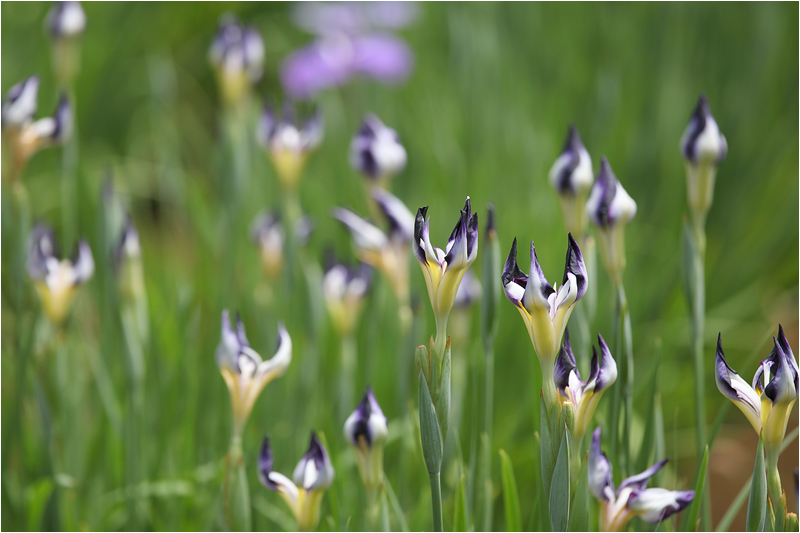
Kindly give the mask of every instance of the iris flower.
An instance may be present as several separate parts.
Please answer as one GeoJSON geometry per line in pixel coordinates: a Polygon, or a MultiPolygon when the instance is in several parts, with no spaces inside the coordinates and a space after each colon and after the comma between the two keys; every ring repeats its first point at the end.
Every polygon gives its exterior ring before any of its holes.
{"type": "Polygon", "coordinates": [[[669,459],[664,459],[641,473],[623,480],[619,487],[615,490],[612,474],[612,465],[600,447],[600,427],[594,432],[588,460],[588,482],[590,491],[600,502],[600,514],[599,527],[601,531],[621,531],[632,517],[638,516],[647,523],[657,524],[688,506],[693,500],[695,495],[694,491],[672,491],[660,488],[646,488],[649,479],[663,467],[669,459]]]}
{"type": "Polygon", "coordinates": [[[229,104],[238,104],[249,93],[251,86],[258,82],[263,76],[265,52],[263,40],[256,29],[242,24],[233,16],[225,15],[220,20],[219,28],[212,41],[209,51],[209,61],[213,66],[219,82],[225,102],[229,104]]]}
{"type": "Polygon", "coordinates": [[[371,283],[371,267],[363,262],[359,268],[350,268],[344,264],[332,260],[323,276],[322,285],[325,304],[335,328],[341,335],[346,336],[352,334],[356,326],[363,306],[364,300],[371,283]]]}
{"type": "Polygon", "coordinates": [[[278,324],[278,341],[275,355],[270,360],[263,360],[259,354],[251,348],[246,336],[244,325],[237,313],[235,332],[231,327],[228,310],[223,310],[222,315],[221,340],[216,350],[216,360],[230,393],[233,416],[233,437],[239,436],[260,393],[269,382],[284,374],[291,361],[292,353],[292,341],[283,324],[278,324]]]}
{"type": "Polygon", "coordinates": [[[317,39],[312,43],[294,52],[286,58],[281,67],[280,77],[285,90],[294,97],[307,98],[322,90],[344,84],[357,75],[364,75],[385,83],[400,83],[412,72],[413,54],[405,42],[397,37],[380,29],[397,29],[409,23],[415,17],[416,5],[400,2],[352,2],[332,3],[310,2],[299,5],[295,12],[295,19],[298,26],[317,35],[317,39]]]}
{"type": "Polygon", "coordinates": [[[717,166],[724,160],[727,154],[727,142],[711,113],[707,98],[702,94],[681,139],[681,151],[686,162],[687,178],[687,192],[690,207],[695,214],[703,215],[709,208],[713,200],[713,193],[717,166]]]}
{"type": "Polygon", "coordinates": [[[284,102],[282,116],[277,116],[269,102],[265,106],[257,130],[257,137],[261,145],[271,157],[282,185],[288,189],[293,189],[297,186],[308,156],[322,141],[324,130],[324,125],[321,112],[317,109],[302,123],[297,119],[295,109],[289,101],[284,102]]]}
{"type": "Polygon", "coordinates": [[[251,239],[258,245],[263,268],[270,280],[275,280],[280,272],[283,264],[284,256],[285,231],[281,223],[280,214],[276,212],[270,212],[262,211],[254,220],[251,226],[250,231],[251,239]]]}
{"type": "Polygon", "coordinates": [[[781,325],[777,337],[773,338],[774,346],[768,357],[760,363],[752,382],[752,386],[742,379],[735,370],[728,365],[722,347],[720,333],[717,344],[715,367],[716,382],[720,392],[734,403],[747,418],[757,433],[762,435],[767,456],[777,458],[785,433],[790,413],[794,404],[798,397],[798,365],[781,325]]]}
{"type": "Polygon", "coordinates": [[[36,152],[47,147],[63,143],[71,137],[73,129],[73,111],[66,94],[62,94],[55,112],[54,116],[33,120],[37,107],[39,80],[35,74],[14,86],[7,92],[2,104],[2,128],[11,146],[17,173],[23,168],[25,164],[36,152]]]}
{"type": "Polygon", "coordinates": [[[462,279],[467,269],[476,260],[478,249],[478,214],[472,213],[470,198],[467,197],[464,207],[461,211],[459,219],[452,232],[444,250],[433,246],[430,241],[430,219],[427,215],[428,206],[418,209],[414,227],[414,251],[423,272],[429,297],[434,313],[437,327],[436,346],[437,353],[441,354],[445,344],[447,321],[462,279]]]}
{"type": "Polygon", "coordinates": [[[86,27],[86,15],[79,1],[60,1],[54,3],[48,14],[45,22],[45,26],[47,31],[51,37],[58,40],[76,37],[82,34],[86,27]]]}
{"type": "Polygon", "coordinates": [[[344,423],[344,436],[356,451],[360,475],[365,486],[369,489],[375,489],[382,483],[383,465],[383,447],[388,435],[387,420],[383,413],[371,388],[368,386],[360,403],[344,423]]]}
{"type": "Polygon", "coordinates": [[[617,179],[606,158],[602,157],[601,166],[586,206],[586,213],[597,227],[602,245],[603,257],[606,269],[614,281],[619,281],[625,266],[624,229],[625,225],[632,220],[636,213],[636,203],[628,194],[617,179]]]}
{"type": "Polygon", "coordinates": [[[590,373],[586,382],[582,381],[570,343],[568,330],[565,330],[564,339],[555,366],[553,378],[556,386],[564,401],[570,403],[574,410],[574,429],[572,433],[572,438],[575,443],[579,443],[588,429],[595,410],[604,391],[616,381],[617,375],[617,366],[603,337],[598,333],[598,343],[600,347],[600,358],[596,349],[593,345],[593,355],[590,365],[590,373]]]}
{"type": "Polygon", "coordinates": [[[42,303],[45,313],[53,324],[61,325],[67,317],[78,287],[88,281],[94,273],[94,262],[90,246],[84,241],[79,241],[74,259],[58,259],[55,240],[52,229],[46,225],[40,223],[33,228],[30,238],[28,257],[28,271],[35,284],[36,289],[42,303]]]}
{"type": "Polygon", "coordinates": [[[544,394],[548,402],[554,402],[557,397],[553,379],[555,363],[567,323],[576,303],[586,292],[588,280],[586,269],[580,249],[571,234],[569,234],[567,254],[561,287],[553,287],[547,281],[542,270],[532,240],[530,249],[531,271],[530,276],[521,271],[517,263],[517,241],[515,237],[503,271],[502,280],[506,296],[517,308],[524,321],[542,369],[544,394]]]}
{"type": "Polygon", "coordinates": [[[586,233],[586,219],[584,206],[588,194],[594,181],[594,177],[590,155],[583,144],[576,127],[572,124],[561,153],[552,166],[549,173],[549,180],[559,194],[562,207],[562,213],[567,231],[580,237],[586,233]]]}
{"type": "Polygon", "coordinates": [[[364,118],[361,128],[351,141],[350,150],[350,162],[353,168],[357,170],[380,186],[385,187],[385,183],[405,167],[407,160],[407,154],[404,146],[400,143],[398,135],[395,130],[384,125],[377,116],[369,114],[364,118]]]}
{"type": "Polygon", "coordinates": [[[298,463],[293,474],[293,480],[278,472],[273,471],[273,456],[268,436],[263,440],[258,463],[258,476],[262,484],[269,489],[278,492],[284,500],[297,520],[299,531],[309,531],[315,528],[319,520],[320,505],[323,494],[332,484],[335,473],[326,450],[313,431],[312,431],[308,450],[298,463]]]}

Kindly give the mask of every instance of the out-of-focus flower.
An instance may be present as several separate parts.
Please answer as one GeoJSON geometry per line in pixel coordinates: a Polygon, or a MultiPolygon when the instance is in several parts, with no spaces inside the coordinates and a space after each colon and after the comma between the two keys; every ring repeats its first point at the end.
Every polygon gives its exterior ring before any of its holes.
{"type": "Polygon", "coordinates": [[[389,223],[388,234],[351,211],[337,207],[333,212],[333,217],[342,222],[352,235],[356,253],[360,260],[380,270],[390,281],[400,306],[401,321],[408,323],[412,317],[409,306],[408,283],[408,246],[413,234],[414,217],[401,200],[382,189],[374,188],[372,194],[389,223]]]}
{"type": "Polygon", "coordinates": [[[46,315],[53,324],[60,326],[67,317],[78,287],[90,279],[94,272],[94,262],[91,250],[85,241],[79,241],[74,259],[58,259],[55,240],[52,229],[45,224],[39,223],[34,228],[30,237],[27,269],[34,282],[46,315]]]}
{"type": "Polygon", "coordinates": [[[582,236],[586,233],[586,219],[584,205],[594,179],[590,155],[584,146],[576,128],[573,124],[570,129],[561,154],[556,160],[549,173],[549,180],[559,194],[562,207],[562,214],[567,231],[575,235],[582,236]]]}
{"type": "Polygon", "coordinates": [[[564,339],[556,361],[553,376],[557,389],[564,398],[563,402],[571,404],[574,410],[574,429],[571,435],[574,443],[580,443],[589,426],[595,410],[604,391],[617,380],[617,366],[604,339],[598,333],[598,343],[600,347],[600,359],[597,350],[593,345],[593,355],[590,365],[590,373],[586,382],[582,381],[570,343],[568,330],[565,329],[564,339]]]}
{"type": "Polygon", "coordinates": [[[605,267],[612,279],[618,282],[625,267],[624,227],[636,215],[636,203],[628,194],[617,179],[606,158],[602,157],[600,170],[586,205],[586,213],[597,227],[602,245],[603,258],[605,267]]]}
{"type": "Polygon", "coordinates": [[[503,271],[502,280],[506,296],[517,308],[525,323],[535,351],[539,359],[542,370],[545,399],[551,403],[557,399],[555,384],[552,378],[556,359],[567,324],[576,302],[586,293],[588,280],[587,272],[580,249],[571,234],[569,234],[565,267],[561,287],[552,287],[547,281],[539,264],[533,242],[530,247],[531,269],[530,276],[522,272],[517,263],[517,241],[515,237],[503,271]]]}
{"type": "Polygon", "coordinates": [[[323,290],[324,300],[333,324],[340,335],[346,336],[352,334],[356,327],[363,307],[365,297],[370,286],[371,278],[371,267],[363,262],[360,267],[352,269],[345,265],[332,260],[329,265],[323,277],[323,290]]]}
{"type": "Polygon", "coordinates": [[[600,427],[594,432],[588,459],[588,480],[590,492],[600,501],[600,514],[599,527],[601,531],[621,531],[632,517],[637,516],[648,523],[657,524],[688,506],[693,500],[695,495],[694,491],[672,491],[660,488],[646,488],[649,479],[663,467],[669,459],[664,459],[641,473],[623,480],[618,489],[615,490],[612,475],[612,465],[600,448],[600,427]]]}
{"type": "Polygon", "coordinates": [[[216,360],[230,393],[233,416],[233,435],[239,436],[260,393],[269,382],[285,373],[291,361],[292,353],[292,340],[282,323],[278,325],[278,338],[276,352],[271,359],[264,361],[258,353],[251,348],[246,336],[244,326],[238,314],[236,318],[236,332],[231,327],[228,310],[223,310],[222,315],[221,340],[216,350],[216,360]]]}
{"type": "Polygon", "coordinates": [[[80,36],[85,30],[87,21],[85,13],[79,1],[60,1],[54,3],[47,15],[45,26],[50,36],[54,39],[66,39],[80,36]]]}
{"type": "Polygon", "coordinates": [[[302,125],[296,118],[293,105],[288,102],[284,102],[282,117],[278,118],[270,104],[265,105],[257,130],[257,136],[260,143],[267,151],[273,161],[279,178],[284,188],[294,189],[298,182],[307,159],[311,151],[317,147],[323,138],[324,126],[321,112],[317,108],[302,125]]]}
{"type": "Polygon", "coordinates": [[[383,447],[388,435],[387,420],[383,413],[371,388],[368,386],[362,400],[345,422],[344,427],[344,436],[356,451],[360,475],[365,486],[369,489],[375,489],[382,483],[383,467],[383,447]]]}
{"type": "Polygon", "coordinates": [[[34,121],[33,117],[37,108],[37,100],[39,81],[37,76],[32,76],[12,87],[7,93],[2,105],[2,127],[9,143],[13,154],[16,170],[20,171],[33,154],[44,148],[63,143],[71,137],[73,128],[73,111],[68,98],[66,94],[62,94],[53,117],[46,117],[34,121]]]}
{"type": "Polygon", "coordinates": [[[294,52],[286,58],[281,67],[281,81],[286,91],[295,97],[306,98],[324,89],[341,85],[354,76],[361,74],[386,83],[399,83],[407,78],[411,71],[413,63],[413,53],[402,39],[388,33],[377,33],[375,29],[398,29],[408,24],[415,16],[416,8],[414,4],[398,2],[332,3],[309,2],[299,5],[295,13],[297,25],[318,36],[314,42],[294,52]]]}
{"type": "Polygon", "coordinates": [[[449,238],[445,250],[432,246],[429,234],[430,217],[427,216],[428,206],[419,208],[416,217],[414,229],[414,251],[424,275],[431,304],[435,315],[437,331],[436,341],[437,353],[441,353],[446,337],[447,321],[455,299],[457,290],[466,271],[476,258],[478,249],[478,214],[472,213],[470,198],[467,197],[464,208],[461,212],[459,219],[449,238]]]}
{"type": "Polygon", "coordinates": [[[454,307],[461,308],[465,308],[480,300],[482,293],[482,286],[480,281],[476,275],[470,270],[467,269],[457,291],[454,301],[454,307]]]}
{"type": "Polygon", "coordinates": [[[718,338],[715,367],[716,383],[721,393],[732,401],[743,412],[757,433],[762,435],[767,456],[777,458],[785,433],[790,413],[794,404],[798,397],[798,365],[781,326],[779,326],[778,338],[774,338],[774,347],[770,354],[759,366],[753,379],[752,386],[746,382],[727,364],[721,343],[721,333],[718,338]]]}
{"type": "Polygon", "coordinates": [[[209,59],[215,70],[225,103],[236,104],[242,101],[245,96],[249,94],[251,87],[261,79],[264,69],[265,50],[263,40],[256,29],[242,24],[233,16],[228,14],[223,16],[220,21],[219,28],[212,41],[209,51],[209,59]]]}
{"type": "Polygon", "coordinates": [[[364,118],[361,128],[351,141],[350,150],[350,162],[354,169],[360,172],[380,186],[384,186],[385,182],[401,171],[405,167],[407,160],[406,150],[400,142],[397,132],[393,129],[386,126],[374,115],[370,114],[364,118]]]}
{"type": "Polygon", "coordinates": [[[701,95],[681,139],[681,151],[686,162],[687,178],[687,194],[690,207],[695,215],[704,216],[710,207],[713,200],[713,192],[717,167],[725,158],[727,154],[727,143],[716,122],[712,115],[705,95],[701,95]]]}
{"type": "Polygon", "coordinates": [[[263,211],[256,217],[251,225],[250,232],[251,238],[259,247],[262,264],[265,272],[270,280],[275,280],[280,272],[283,264],[284,256],[285,231],[281,223],[280,214],[276,212],[269,212],[263,211]]]}
{"type": "Polygon", "coordinates": [[[263,441],[258,463],[258,476],[262,484],[269,489],[278,492],[285,501],[298,522],[298,529],[302,531],[312,531],[318,523],[321,500],[324,493],[332,484],[335,473],[326,450],[313,431],[312,431],[308,450],[297,465],[293,474],[293,480],[278,472],[273,471],[273,457],[268,435],[263,441]]]}
{"type": "Polygon", "coordinates": [[[114,261],[120,276],[120,291],[123,298],[134,299],[144,294],[144,279],[141,261],[141,247],[138,232],[131,218],[128,214],[114,252],[114,261]]]}

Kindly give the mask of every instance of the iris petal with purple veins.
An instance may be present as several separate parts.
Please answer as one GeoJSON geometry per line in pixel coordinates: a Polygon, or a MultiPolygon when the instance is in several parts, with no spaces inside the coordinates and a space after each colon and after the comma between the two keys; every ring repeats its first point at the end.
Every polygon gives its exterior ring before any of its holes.
{"type": "Polygon", "coordinates": [[[334,473],[327,451],[317,437],[315,432],[312,432],[307,453],[301,458],[294,471],[293,476],[293,480],[297,486],[309,491],[314,490],[324,490],[330,487],[333,481],[334,473]]]}
{"type": "Polygon", "coordinates": [[[594,180],[590,157],[575,126],[571,124],[562,152],[550,170],[549,178],[552,184],[561,195],[574,195],[589,188],[594,180]]]}
{"type": "Polygon", "coordinates": [[[370,386],[366,391],[357,407],[345,422],[344,429],[344,433],[349,443],[359,449],[362,437],[368,448],[371,448],[374,442],[378,440],[384,440],[387,435],[386,419],[370,386]]]}
{"type": "Polygon", "coordinates": [[[36,111],[37,107],[39,80],[38,76],[33,75],[12,87],[6,94],[6,96],[2,103],[2,124],[3,128],[10,126],[21,127],[32,119],[36,111]]]}
{"type": "Polygon", "coordinates": [[[717,164],[723,161],[727,154],[727,143],[725,137],[720,133],[718,125],[711,113],[706,95],[701,95],[681,140],[681,150],[685,159],[696,164],[702,159],[711,159],[717,164]]]}
{"type": "Polygon", "coordinates": [[[371,197],[375,200],[389,223],[389,234],[390,238],[396,238],[403,242],[409,242],[414,236],[415,217],[407,207],[401,200],[390,193],[380,188],[373,188],[371,197]]]}

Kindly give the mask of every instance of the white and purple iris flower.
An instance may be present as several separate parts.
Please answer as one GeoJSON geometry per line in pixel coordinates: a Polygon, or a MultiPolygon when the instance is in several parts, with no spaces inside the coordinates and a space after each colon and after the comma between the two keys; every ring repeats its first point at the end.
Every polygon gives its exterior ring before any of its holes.
{"type": "Polygon", "coordinates": [[[718,339],[715,361],[715,370],[716,382],[720,392],[734,403],[748,419],[756,432],[762,435],[768,456],[780,449],[792,408],[798,397],[798,365],[782,328],[780,325],[778,335],[774,340],[774,346],[768,357],[761,362],[755,374],[751,385],[742,379],[735,370],[728,365],[721,345],[721,333],[718,339]]]}
{"type": "Polygon", "coordinates": [[[365,297],[370,287],[372,275],[372,266],[362,262],[359,267],[351,268],[346,265],[331,259],[322,280],[322,287],[325,304],[334,326],[341,335],[346,336],[353,333],[357,325],[363,306],[365,297]]]}
{"type": "Polygon", "coordinates": [[[278,492],[287,504],[297,521],[299,530],[304,531],[312,531],[318,523],[321,500],[323,494],[332,484],[335,474],[328,453],[313,431],[312,431],[308,450],[294,469],[293,480],[278,472],[273,471],[273,456],[268,436],[264,438],[259,456],[258,467],[258,478],[266,488],[278,492]]]}
{"type": "Polygon", "coordinates": [[[78,243],[73,259],[58,259],[55,239],[52,229],[47,225],[40,223],[33,228],[30,239],[27,266],[29,274],[34,281],[46,315],[56,325],[61,325],[67,317],[78,287],[88,281],[93,275],[95,266],[92,253],[88,244],[82,240],[78,243]]]}
{"type": "Polygon", "coordinates": [[[478,214],[472,213],[470,198],[467,197],[464,207],[461,211],[459,219],[452,232],[444,250],[432,245],[430,239],[430,219],[427,215],[428,206],[419,208],[415,219],[413,248],[424,275],[430,300],[435,316],[437,331],[436,341],[437,353],[444,353],[438,350],[445,347],[447,321],[462,279],[466,271],[476,258],[478,250],[478,214]]]}
{"type": "Polygon", "coordinates": [[[601,161],[601,167],[585,208],[588,216],[598,228],[598,232],[602,245],[604,264],[612,279],[619,279],[625,266],[624,227],[634,218],[637,208],[636,203],[621,185],[605,157],[601,161]]]}
{"type": "Polygon", "coordinates": [[[45,23],[45,27],[47,31],[52,38],[57,40],[71,38],[79,36],[85,31],[87,21],[85,13],[79,1],[60,1],[54,3],[47,16],[45,23]]]}
{"type": "Polygon", "coordinates": [[[216,360],[230,393],[233,416],[233,435],[239,436],[260,393],[269,382],[285,373],[291,361],[292,355],[292,340],[282,323],[278,325],[278,341],[275,355],[270,360],[263,360],[259,354],[251,348],[247,339],[243,322],[237,313],[235,332],[231,325],[228,310],[223,310],[222,315],[221,340],[216,350],[216,360]]]}
{"type": "Polygon", "coordinates": [[[565,330],[564,339],[555,364],[553,377],[556,387],[563,398],[571,404],[574,410],[574,429],[572,433],[572,439],[578,444],[588,429],[595,410],[604,391],[616,381],[617,375],[617,366],[604,339],[598,333],[598,344],[600,348],[599,358],[597,349],[593,345],[593,355],[590,365],[590,373],[586,382],[582,381],[570,343],[568,330],[565,330]]]}
{"type": "Polygon", "coordinates": [[[588,483],[590,491],[600,502],[600,511],[599,530],[604,531],[621,531],[632,517],[638,516],[647,523],[657,524],[688,506],[693,500],[695,495],[694,491],[672,491],[660,488],[646,488],[649,479],[665,465],[669,458],[662,460],[641,473],[623,480],[619,487],[615,490],[612,474],[612,466],[605,454],[601,451],[600,440],[601,431],[599,427],[594,432],[588,459],[588,483]]]}
{"type": "Polygon", "coordinates": [[[37,108],[39,81],[38,77],[34,75],[13,86],[7,93],[2,103],[2,127],[9,135],[9,139],[17,161],[21,164],[25,162],[34,154],[41,149],[58,144],[62,144],[71,137],[73,130],[73,112],[72,107],[66,94],[61,95],[55,112],[52,117],[45,117],[34,121],[33,118],[37,108]]]}
{"type": "Polygon", "coordinates": [[[209,60],[215,70],[226,104],[236,104],[242,101],[244,96],[249,93],[251,87],[261,79],[264,69],[265,50],[262,38],[256,29],[242,24],[233,15],[224,15],[220,20],[219,28],[212,41],[209,51],[209,60]]]}
{"type": "Polygon", "coordinates": [[[304,121],[298,119],[292,103],[285,101],[283,107],[282,115],[278,116],[270,103],[265,104],[257,129],[257,138],[259,142],[272,158],[279,178],[284,187],[293,188],[297,185],[308,156],[321,142],[324,134],[324,124],[322,115],[319,109],[315,109],[304,121]]]}
{"type": "Polygon", "coordinates": [[[576,128],[573,124],[570,129],[561,154],[554,163],[549,172],[549,180],[559,194],[562,206],[562,213],[567,231],[580,237],[586,233],[586,216],[584,208],[585,201],[594,181],[594,175],[590,156],[583,143],[576,128]]]}
{"type": "Polygon", "coordinates": [[[270,280],[275,280],[280,272],[283,264],[284,256],[285,231],[281,222],[280,214],[276,212],[261,211],[256,217],[251,225],[250,232],[251,239],[258,245],[262,264],[265,272],[270,280]]]}
{"type": "Polygon", "coordinates": [[[372,196],[388,223],[388,233],[349,210],[335,207],[332,216],[341,222],[351,233],[356,254],[360,260],[378,269],[386,275],[392,285],[400,307],[401,318],[406,321],[411,319],[408,290],[409,286],[408,261],[408,246],[413,235],[414,217],[402,201],[390,193],[380,188],[373,188],[372,196]]]}
{"type": "Polygon", "coordinates": [[[701,214],[707,211],[713,200],[713,192],[717,167],[725,158],[727,154],[727,142],[711,113],[707,98],[702,94],[681,139],[680,146],[682,154],[686,162],[687,174],[687,193],[690,206],[695,213],[701,214]]]}
{"type": "Polygon", "coordinates": [[[541,365],[543,373],[543,387],[547,401],[552,402],[558,399],[553,378],[554,366],[568,321],[576,303],[587,291],[588,275],[580,249],[571,234],[569,234],[566,261],[561,286],[552,287],[545,277],[538,260],[533,242],[530,248],[531,275],[525,274],[519,267],[517,261],[517,239],[514,240],[502,274],[502,281],[507,298],[516,306],[525,323],[532,343],[541,365]]]}
{"type": "Polygon", "coordinates": [[[332,3],[310,2],[299,5],[295,12],[295,22],[302,28],[317,35],[317,39],[312,43],[294,52],[286,58],[281,67],[281,81],[287,93],[297,98],[308,98],[325,89],[342,85],[358,74],[369,77],[384,83],[396,84],[404,81],[411,72],[413,64],[413,54],[406,43],[401,39],[384,30],[400,29],[412,21],[416,13],[416,5],[402,2],[352,2],[332,3]]]}
{"type": "Polygon", "coordinates": [[[382,481],[383,465],[383,447],[388,435],[387,420],[380,407],[370,386],[368,386],[360,403],[344,423],[344,435],[347,440],[355,449],[358,462],[359,471],[363,482],[369,490],[378,487],[382,481]]]}
{"type": "Polygon", "coordinates": [[[365,117],[359,130],[351,142],[350,149],[350,162],[353,168],[380,185],[401,171],[405,167],[407,160],[407,154],[404,146],[400,143],[398,135],[395,130],[384,125],[379,118],[371,114],[365,117]]]}

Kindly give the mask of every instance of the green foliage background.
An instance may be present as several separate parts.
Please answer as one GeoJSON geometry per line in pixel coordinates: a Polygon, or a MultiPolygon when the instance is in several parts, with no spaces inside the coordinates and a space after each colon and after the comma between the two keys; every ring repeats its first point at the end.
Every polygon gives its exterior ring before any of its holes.
{"type": "MultiPolygon", "coordinates": [[[[277,286],[274,304],[264,304],[264,283],[256,248],[248,241],[246,226],[259,209],[281,204],[275,174],[263,153],[254,148],[237,234],[223,234],[221,192],[231,170],[220,148],[219,101],[206,53],[220,14],[229,10],[261,31],[267,50],[266,75],[256,89],[260,97],[280,92],[277,68],[287,53],[312,39],[291,24],[288,4],[87,3],[82,69],[75,88],[79,137],[79,229],[95,250],[97,277],[80,292],[69,326],[66,358],[43,349],[33,355],[20,402],[17,366],[28,360],[14,350],[16,339],[40,330],[41,315],[30,281],[24,278],[27,308],[18,314],[9,306],[11,250],[3,239],[2,376],[2,529],[55,528],[192,530],[219,528],[219,474],[229,435],[229,401],[213,357],[222,307],[241,310],[253,347],[271,357],[277,320],[285,320],[296,345],[289,373],[264,389],[243,438],[257,529],[285,528],[284,504],[258,484],[254,463],[263,434],[272,435],[277,470],[288,474],[305,450],[310,429],[324,431],[337,471],[337,483],[325,499],[321,529],[360,528],[364,495],[336,406],[338,341],[327,327],[311,336],[307,292],[297,281],[277,286]],[[153,338],[147,352],[145,416],[137,442],[126,440],[126,371],[122,342],[108,337],[104,282],[111,276],[109,260],[101,255],[100,190],[107,172],[129,202],[142,239],[153,338]],[[69,402],[56,405],[52,420],[63,446],[49,450],[36,397],[35,368],[70,386],[69,402]],[[219,279],[227,241],[235,241],[235,278],[219,279]],[[140,449],[141,463],[131,465],[125,450],[140,449]]],[[[342,255],[352,255],[347,233],[327,215],[337,204],[367,213],[361,178],[347,164],[347,148],[364,112],[373,112],[398,131],[408,151],[410,163],[391,188],[411,208],[430,204],[432,241],[443,244],[468,194],[483,223],[486,203],[494,201],[503,254],[516,235],[522,243],[534,238],[545,275],[559,282],[566,243],[557,197],[545,178],[572,121],[577,125],[596,167],[604,154],[639,208],[627,231],[628,264],[625,279],[631,311],[639,406],[647,396],[654,357],[661,356],[658,384],[662,392],[668,452],[677,460],[678,485],[690,485],[694,458],[691,358],[686,304],[681,288],[681,224],[685,209],[685,177],[678,142],[699,93],[705,92],[730,149],[720,169],[708,226],[707,281],[707,389],[710,421],[724,401],[712,381],[713,342],[721,330],[729,362],[749,380],[756,367],[741,368],[747,355],[780,321],[797,349],[798,288],[798,4],[603,4],[423,4],[417,23],[401,32],[417,55],[409,82],[393,88],[362,79],[318,97],[326,122],[326,139],[309,161],[301,186],[301,202],[317,223],[310,254],[318,258],[329,243],[342,255]]],[[[430,527],[429,494],[413,416],[416,399],[412,350],[398,363],[399,335],[392,292],[379,275],[358,334],[359,368],[352,407],[366,384],[371,382],[392,426],[385,467],[412,530],[430,527]]],[[[518,313],[503,299],[497,340],[494,444],[512,457],[522,505],[523,527],[529,523],[533,498],[533,402],[538,365],[518,313]]],[[[42,23],[49,3],[2,3],[2,91],[33,72],[41,75],[40,116],[55,107],[56,95],[42,23]]],[[[61,225],[60,148],[36,155],[23,176],[35,218],[61,225]]],[[[446,528],[450,524],[461,456],[467,463],[477,390],[470,384],[464,397],[464,417],[449,440],[443,483],[446,528]]],[[[410,265],[419,316],[414,344],[423,343],[434,330],[421,273],[410,265]]],[[[612,336],[613,302],[607,277],[599,269],[597,331],[612,336]]],[[[473,375],[481,355],[475,306],[471,341],[453,350],[473,375]]],[[[4,179],[3,237],[14,228],[4,179]]],[[[494,528],[504,528],[501,495],[496,498],[494,528]]],[[[731,408],[728,423],[743,426],[746,419],[731,408]]],[[[499,492],[499,460],[495,453],[495,484],[499,492]]],[[[751,463],[730,466],[750,473],[751,463]]]]}

